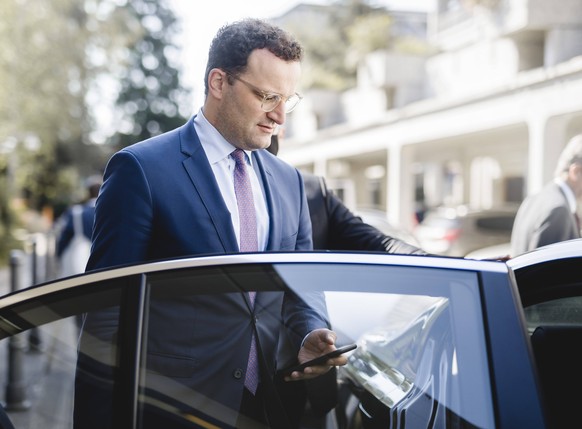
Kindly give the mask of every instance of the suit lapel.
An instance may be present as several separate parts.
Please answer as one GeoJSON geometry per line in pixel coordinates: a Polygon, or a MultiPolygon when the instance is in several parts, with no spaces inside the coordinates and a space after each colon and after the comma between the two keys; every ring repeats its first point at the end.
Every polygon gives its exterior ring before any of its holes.
{"type": "Polygon", "coordinates": [[[280,221],[281,211],[281,205],[279,193],[273,191],[276,184],[267,160],[263,150],[258,150],[253,152],[253,166],[264,191],[269,215],[269,235],[266,251],[279,250],[278,246],[274,247],[276,243],[280,243],[281,239],[281,230],[282,226],[280,221]]]}
{"type": "MultiPolygon", "coordinates": [[[[577,214],[572,213],[570,217],[570,221],[569,221],[571,229],[573,232],[573,238],[580,238],[580,232],[579,221],[577,218],[577,214]]],[[[557,189],[559,193],[564,200],[564,205],[569,208],[570,204],[567,196],[564,190],[559,184],[555,183],[554,185],[557,189]]]]}
{"type": "Polygon", "coordinates": [[[187,157],[183,162],[184,167],[191,180],[194,188],[206,209],[215,227],[218,236],[224,248],[224,252],[238,252],[238,246],[232,225],[231,217],[222,197],[211,167],[195,130],[192,118],[184,128],[180,131],[180,138],[181,150],[187,157]]]}

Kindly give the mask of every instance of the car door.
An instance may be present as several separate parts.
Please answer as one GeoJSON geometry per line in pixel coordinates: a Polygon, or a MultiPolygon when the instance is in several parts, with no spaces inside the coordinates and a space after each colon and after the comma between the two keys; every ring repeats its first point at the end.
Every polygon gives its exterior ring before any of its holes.
{"type": "Polygon", "coordinates": [[[573,240],[544,247],[507,261],[514,272],[524,310],[527,327],[530,337],[535,358],[544,405],[550,427],[569,427],[579,420],[579,405],[582,400],[582,395],[579,387],[582,382],[582,371],[580,364],[582,357],[582,270],[582,240],[573,240]]]}
{"type": "MultiPolygon", "coordinates": [[[[0,349],[10,357],[5,360],[8,372],[4,402],[15,428],[71,428],[75,420],[85,427],[254,427],[260,427],[256,422],[241,420],[236,406],[214,394],[242,382],[245,367],[230,366],[227,358],[238,353],[233,347],[236,328],[216,338],[214,324],[231,315],[215,304],[253,290],[262,296],[254,320],[262,347],[277,347],[276,353],[263,356],[269,370],[280,370],[296,361],[297,348],[289,348],[283,332],[293,337],[293,316],[266,305],[282,294],[301,304],[304,311],[320,315],[337,335],[337,346],[357,343],[345,367],[338,368],[340,390],[349,383],[359,403],[355,409],[335,391],[316,390],[302,397],[296,416],[289,415],[284,403],[279,427],[298,416],[302,424],[321,423],[321,417],[312,413],[311,403],[318,398],[337,406],[324,417],[335,421],[336,427],[378,427],[388,420],[398,427],[475,427],[486,428],[543,427],[533,373],[525,340],[521,305],[509,271],[504,263],[433,257],[358,253],[319,253],[311,252],[216,256],[171,260],[105,270],[41,285],[0,298],[0,349]],[[35,327],[40,329],[44,348],[35,354],[26,347],[26,335],[35,327]],[[85,319],[81,336],[75,320],[80,314],[85,319]],[[199,384],[200,377],[210,378],[211,386],[199,384]],[[20,358],[18,366],[10,364],[11,358],[20,358]],[[10,377],[20,374],[16,383],[10,377]]],[[[283,395],[274,384],[269,391],[273,398],[283,395]]]]}

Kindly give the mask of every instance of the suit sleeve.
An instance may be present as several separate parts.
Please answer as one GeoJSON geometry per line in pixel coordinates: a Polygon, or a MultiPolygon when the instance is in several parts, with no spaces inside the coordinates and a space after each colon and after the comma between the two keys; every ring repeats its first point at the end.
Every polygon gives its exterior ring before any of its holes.
{"type": "Polygon", "coordinates": [[[138,161],[132,153],[125,151],[121,151],[114,155],[109,162],[104,175],[104,182],[95,207],[95,214],[93,238],[93,249],[86,269],[90,270],[138,262],[146,260],[153,219],[152,201],[146,177],[138,161]]]}
{"type": "Polygon", "coordinates": [[[529,248],[533,249],[558,242],[567,240],[571,238],[570,226],[572,214],[566,206],[558,206],[551,211],[546,218],[542,221],[537,229],[532,233],[529,248]]]}

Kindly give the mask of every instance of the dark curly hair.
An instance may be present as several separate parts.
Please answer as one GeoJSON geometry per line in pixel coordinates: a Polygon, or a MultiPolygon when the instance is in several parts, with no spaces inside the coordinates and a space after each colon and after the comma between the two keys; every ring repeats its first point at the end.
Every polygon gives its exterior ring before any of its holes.
{"type": "Polygon", "coordinates": [[[278,57],[286,61],[301,61],[303,49],[298,41],[286,31],[263,20],[247,18],[221,27],[214,38],[210,46],[208,60],[205,75],[205,95],[208,95],[208,76],[210,71],[215,68],[219,68],[228,73],[236,75],[242,73],[246,70],[249,55],[255,50],[265,48],[278,57]]]}

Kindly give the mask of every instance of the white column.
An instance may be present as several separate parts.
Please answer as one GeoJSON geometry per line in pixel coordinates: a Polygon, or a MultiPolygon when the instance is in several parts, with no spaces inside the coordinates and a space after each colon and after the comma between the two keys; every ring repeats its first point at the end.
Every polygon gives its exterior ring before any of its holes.
{"type": "Polygon", "coordinates": [[[407,229],[411,229],[413,225],[414,203],[414,187],[412,171],[412,164],[414,151],[412,146],[403,146],[400,144],[393,144],[389,147],[387,165],[388,165],[387,184],[387,210],[389,221],[397,225],[407,229]]]}
{"type": "Polygon", "coordinates": [[[528,164],[526,179],[526,196],[537,192],[548,182],[553,179],[555,167],[560,153],[566,142],[566,133],[569,120],[566,116],[548,119],[546,115],[538,114],[534,115],[527,121],[529,133],[528,164]]]}
{"type": "Polygon", "coordinates": [[[314,160],[313,169],[314,174],[318,176],[326,177],[327,173],[327,159],[318,158],[314,160]]]}

